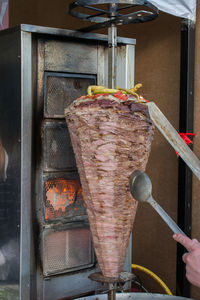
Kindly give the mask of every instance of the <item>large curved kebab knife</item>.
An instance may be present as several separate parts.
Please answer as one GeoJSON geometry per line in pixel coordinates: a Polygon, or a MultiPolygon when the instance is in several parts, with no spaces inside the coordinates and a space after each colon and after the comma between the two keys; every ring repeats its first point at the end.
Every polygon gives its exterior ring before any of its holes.
{"type": "Polygon", "coordinates": [[[147,103],[148,107],[150,116],[155,125],[167,140],[178,153],[180,156],[192,171],[197,177],[200,181],[200,161],[190,148],[187,145],[179,135],[177,131],[175,129],[170,123],[167,119],[154,102],[149,102],[147,103]]]}

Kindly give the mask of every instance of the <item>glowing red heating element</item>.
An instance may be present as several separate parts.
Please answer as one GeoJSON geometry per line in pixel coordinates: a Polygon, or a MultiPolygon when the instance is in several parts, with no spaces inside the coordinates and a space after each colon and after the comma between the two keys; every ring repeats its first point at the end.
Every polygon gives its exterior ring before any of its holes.
{"type": "Polygon", "coordinates": [[[81,215],[85,213],[85,209],[83,199],[83,195],[82,188],[78,179],[72,180],[68,180],[61,178],[56,178],[58,179],[49,180],[45,182],[46,199],[45,204],[45,220],[53,219],[60,217],[65,217],[77,215],[81,215]]]}

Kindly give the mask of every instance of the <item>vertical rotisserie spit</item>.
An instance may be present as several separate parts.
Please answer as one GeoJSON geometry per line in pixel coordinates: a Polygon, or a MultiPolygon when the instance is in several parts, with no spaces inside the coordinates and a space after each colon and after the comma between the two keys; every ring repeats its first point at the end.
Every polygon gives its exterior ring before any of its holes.
{"type": "Polygon", "coordinates": [[[153,125],[148,113],[148,109],[145,103],[140,103],[134,92],[126,95],[121,91],[117,92],[115,91],[111,94],[105,93],[89,96],[84,96],[74,101],[65,111],[66,118],[75,155],[84,195],[96,254],[102,274],[106,277],[117,278],[122,270],[126,254],[126,251],[136,212],[137,207],[137,203],[132,197],[129,190],[129,176],[135,170],[145,170],[149,155],[153,136],[153,125]]]}

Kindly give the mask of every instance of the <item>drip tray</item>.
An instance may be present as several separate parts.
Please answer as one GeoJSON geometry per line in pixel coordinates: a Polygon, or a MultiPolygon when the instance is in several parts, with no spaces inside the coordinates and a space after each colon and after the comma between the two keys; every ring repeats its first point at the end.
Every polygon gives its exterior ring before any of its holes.
{"type": "MultiPolygon", "coordinates": [[[[174,296],[158,294],[146,293],[117,293],[116,295],[116,299],[119,300],[148,300],[152,299],[165,300],[194,300],[190,298],[189,298],[174,296]]],[[[101,294],[99,295],[95,295],[86,297],[78,298],[76,300],[80,299],[81,300],[107,300],[107,294],[101,294]]]]}

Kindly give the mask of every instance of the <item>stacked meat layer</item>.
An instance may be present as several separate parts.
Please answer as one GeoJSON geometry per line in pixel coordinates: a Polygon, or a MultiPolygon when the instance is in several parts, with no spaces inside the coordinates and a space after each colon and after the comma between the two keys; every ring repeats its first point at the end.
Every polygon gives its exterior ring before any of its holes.
{"type": "Polygon", "coordinates": [[[121,101],[113,96],[109,95],[106,95],[95,98],[97,99],[86,98],[76,101],[65,110],[66,119],[68,126],[75,155],[84,195],[96,254],[101,271],[105,277],[117,278],[122,270],[126,254],[126,252],[136,212],[137,203],[132,197],[129,190],[129,176],[135,170],[145,170],[150,151],[151,143],[153,136],[153,126],[148,113],[148,109],[146,105],[132,101],[121,101]]]}

